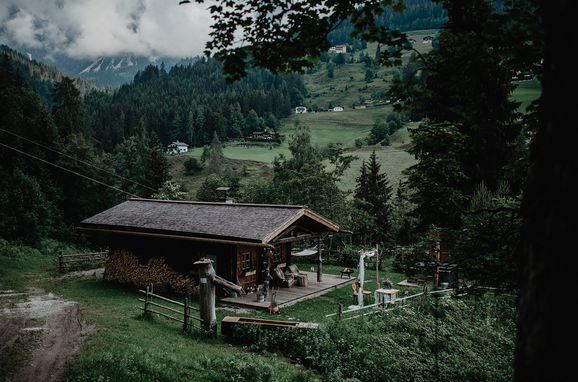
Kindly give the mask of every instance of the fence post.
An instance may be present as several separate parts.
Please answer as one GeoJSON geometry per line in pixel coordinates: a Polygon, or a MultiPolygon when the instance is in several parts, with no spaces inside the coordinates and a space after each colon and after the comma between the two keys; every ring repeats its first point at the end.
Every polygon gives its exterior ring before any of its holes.
{"type": "Polygon", "coordinates": [[[343,312],[343,304],[340,303],[338,309],[338,317],[340,321],[342,320],[343,312]]]}
{"type": "Polygon", "coordinates": [[[146,288],[146,292],[144,304],[144,310],[143,315],[146,316],[147,316],[148,311],[149,293],[149,287],[147,284],[146,288]]]}
{"type": "Polygon", "coordinates": [[[184,304],[184,310],[183,329],[186,333],[187,332],[189,324],[188,312],[189,308],[189,301],[187,297],[185,297],[184,304]]]}
{"type": "Polygon", "coordinates": [[[63,272],[63,252],[61,251],[59,251],[58,262],[59,271],[62,272],[63,272]]]}

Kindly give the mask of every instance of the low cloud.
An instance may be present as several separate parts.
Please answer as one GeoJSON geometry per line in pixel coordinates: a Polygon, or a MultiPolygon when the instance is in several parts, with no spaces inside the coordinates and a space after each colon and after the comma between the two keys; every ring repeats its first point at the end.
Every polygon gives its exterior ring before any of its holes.
{"type": "Polygon", "coordinates": [[[0,4],[0,42],[25,48],[35,49],[42,48],[52,53],[64,54],[74,58],[91,58],[124,54],[132,54],[151,57],[161,56],[188,57],[201,54],[208,38],[211,19],[205,5],[193,3],[179,7],[177,0],[48,0],[44,1],[32,0],[3,0],[0,4]]]}

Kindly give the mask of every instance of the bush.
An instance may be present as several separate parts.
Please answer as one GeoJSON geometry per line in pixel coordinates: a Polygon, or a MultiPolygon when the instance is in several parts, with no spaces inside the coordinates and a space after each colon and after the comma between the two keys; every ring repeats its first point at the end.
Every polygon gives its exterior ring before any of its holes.
{"type": "Polygon", "coordinates": [[[339,265],[346,267],[356,267],[359,263],[359,249],[351,245],[345,245],[339,254],[339,265]]]}
{"type": "Polygon", "coordinates": [[[319,370],[325,376],[324,381],[340,380],[377,381],[427,381],[435,379],[448,381],[479,380],[505,381],[511,379],[515,338],[515,301],[509,296],[496,296],[492,298],[443,299],[430,297],[415,302],[407,309],[395,309],[348,321],[334,322],[316,331],[276,330],[265,330],[258,328],[239,328],[238,331],[246,331],[244,339],[254,351],[266,351],[281,352],[300,364],[319,370]]]}
{"type": "Polygon", "coordinates": [[[192,157],[187,159],[184,163],[185,173],[188,175],[193,175],[199,172],[203,169],[203,166],[196,158],[192,157]]]}

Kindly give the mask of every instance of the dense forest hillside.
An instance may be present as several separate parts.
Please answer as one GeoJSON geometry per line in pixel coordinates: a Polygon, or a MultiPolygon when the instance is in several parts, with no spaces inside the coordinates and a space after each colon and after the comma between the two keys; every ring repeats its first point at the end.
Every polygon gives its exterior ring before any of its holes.
{"type": "MultiPolygon", "coordinates": [[[[447,13],[440,3],[429,0],[404,0],[405,9],[401,12],[396,12],[389,8],[385,8],[382,14],[377,17],[377,24],[404,31],[431,29],[439,29],[447,19],[447,13]]],[[[347,19],[333,31],[329,34],[329,39],[332,44],[344,44],[357,45],[361,42],[351,37],[351,34],[354,30],[353,24],[347,19]]]]}
{"type": "Polygon", "coordinates": [[[262,70],[254,70],[244,79],[232,85],[228,85],[223,77],[221,65],[217,61],[204,59],[186,66],[175,66],[167,72],[161,67],[149,66],[137,74],[131,84],[125,85],[112,95],[96,92],[87,95],[85,99],[91,127],[96,139],[101,142],[103,148],[108,151],[125,138],[131,136],[138,121],[142,120],[148,131],[154,132],[163,144],[177,139],[194,146],[201,146],[209,142],[215,132],[222,139],[243,137],[253,131],[268,128],[276,131],[279,118],[289,115],[292,106],[300,104],[306,91],[299,75],[277,76],[262,70]]]}
{"type": "MultiPolygon", "coordinates": [[[[0,55],[5,55],[9,57],[16,73],[38,93],[42,99],[47,105],[51,105],[52,99],[52,95],[54,84],[62,79],[63,75],[60,71],[53,67],[29,58],[23,54],[5,45],[0,45],[0,55]]],[[[94,84],[84,79],[76,78],[74,81],[75,85],[80,91],[83,94],[96,89],[94,84]]]]}

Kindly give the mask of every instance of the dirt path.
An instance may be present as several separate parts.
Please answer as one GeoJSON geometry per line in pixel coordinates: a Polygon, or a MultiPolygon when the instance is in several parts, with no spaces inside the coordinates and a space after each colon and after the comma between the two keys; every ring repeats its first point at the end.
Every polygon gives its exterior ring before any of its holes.
{"type": "Polygon", "coordinates": [[[77,303],[65,300],[36,288],[31,288],[25,293],[20,293],[13,291],[0,291],[0,354],[5,360],[0,370],[6,375],[0,375],[0,380],[13,381],[58,381],[63,377],[66,364],[71,357],[79,351],[84,337],[92,328],[85,323],[81,309],[77,303]]]}

